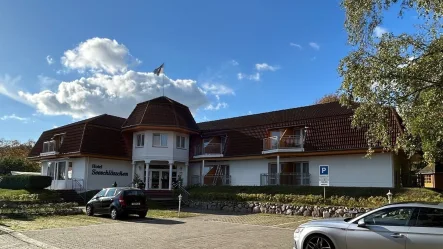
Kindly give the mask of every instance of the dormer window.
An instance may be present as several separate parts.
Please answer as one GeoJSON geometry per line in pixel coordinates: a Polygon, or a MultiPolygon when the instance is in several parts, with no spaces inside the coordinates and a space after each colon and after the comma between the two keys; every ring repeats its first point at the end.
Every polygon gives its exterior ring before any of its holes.
{"type": "Polygon", "coordinates": [[[51,152],[55,152],[56,150],[56,141],[54,140],[50,140],[52,141],[47,141],[43,143],[43,153],[51,152]]]}

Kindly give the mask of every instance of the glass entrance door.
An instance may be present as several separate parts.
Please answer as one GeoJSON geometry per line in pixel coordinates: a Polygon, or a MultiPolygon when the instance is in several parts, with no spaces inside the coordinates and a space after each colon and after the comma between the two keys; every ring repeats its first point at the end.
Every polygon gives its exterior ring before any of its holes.
{"type": "Polygon", "coordinates": [[[156,170],[152,171],[151,172],[151,184],[150,188],[153,189],[159,189],[160,187],[160,171],[154,171],[156,170]]]}
{"type": "Polygon", "coordinates": [[[167,171],[162,171],[161,174],[162,175],[161,180],[161,189],[169,189],[169,172],[167,171]]]}

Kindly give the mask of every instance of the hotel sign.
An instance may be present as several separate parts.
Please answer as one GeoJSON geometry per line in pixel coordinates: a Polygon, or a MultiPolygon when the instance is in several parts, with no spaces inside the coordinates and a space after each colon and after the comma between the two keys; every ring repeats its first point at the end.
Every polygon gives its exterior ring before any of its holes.
{"type": "Polygon", "coordinates": [[[129,176],[129,173],[121,171],[105,170],[103,169],[103,165],[92,164],[92,175],[98,175],[115,176],[129,176]]]}

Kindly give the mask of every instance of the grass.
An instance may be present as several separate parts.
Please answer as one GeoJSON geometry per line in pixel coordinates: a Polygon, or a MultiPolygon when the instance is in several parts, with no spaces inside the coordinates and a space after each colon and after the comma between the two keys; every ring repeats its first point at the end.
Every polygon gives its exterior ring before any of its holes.
{"type": "MultiPolygon", "coordinates": [[[[9,228],[16,231],[20,231],[37,230],[57,228],[75,227],[92,225],[112,223],[119,222],[113,220],[108,216],[87,216],[84,214],[79,215],[55,216],[37,217],[17,218],[13,219],[9,218],[4,218],[0,220],[0,224],[9,228]]],[[[156,209],[152,210],[149,210],[147,218],[152,218],[159,219],[164,218],[178,218],[177,211],[171,210],[161,210],[156,209]]],[[[180,218],[184,218],[193,217],[199,215],[198,213],[181,212],[180,218]]],[[[134,218],[130,217],[129,221],[134,218]]]]}
{"type": "Polygon", "coordinates": [[[59,201],[60,197],[58,193],[54,191],[44,189],[40,190],[29,190],[23,189],[19,190],[5,189],[0,189],[0,200],[17,201],[59,201]]]}
{"type": "Polygon", "coordinates": [[[6,226],[13,230],[18,231],[36,230],[56,228],[74,227],[108,223],[116,222],[109,218],[95,217],[91,217],[84,215],[72,215],[68,216],[61,216],[39,217],[32,217],[20,219],[1,219],[0,222],[1,225],[6,226]]]}
{"type": "MultiPolygon", "coordinates": [[[[149,210],[147,217],[150,218],[178,218],[178,211],[174,210],[170,210],[153,209],[149,210]]],[[[200,214],[197,213],[185,212],[180,212],[180,218],[183,218],[194,217],[200,214]]]]}

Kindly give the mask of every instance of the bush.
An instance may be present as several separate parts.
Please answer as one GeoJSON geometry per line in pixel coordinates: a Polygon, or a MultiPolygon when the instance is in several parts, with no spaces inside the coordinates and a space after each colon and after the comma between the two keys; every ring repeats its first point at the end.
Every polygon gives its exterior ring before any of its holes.
{"type": "Polygon", "coordinates": [[[52,181],[52,178],[48,176],[26,175],[16,175],[14,176],[4,176],[0,177],[0,188],[13,189],[43,189],[50,186],[52,181]]]}
{"type": "Polygon", "coordinates": [[[345,187],[327,187],[326,192],[326,201],[323,197],[323,187],[313,186],[254,186],[250,187],[246,186],[208,186],[204,187],[194,187],[189,189],[191,199],[205,201],[234,201],[267,202],[302,205],[328,205],[358,207],[377,207],[388,203],[386,194],[390,189],[393,194],[393,202],[417,201],[424,202],[443,202],[443,196],[440,192],[432,190],[420,188],[399,188],[395,189],[381,188],[345,187]]]}

